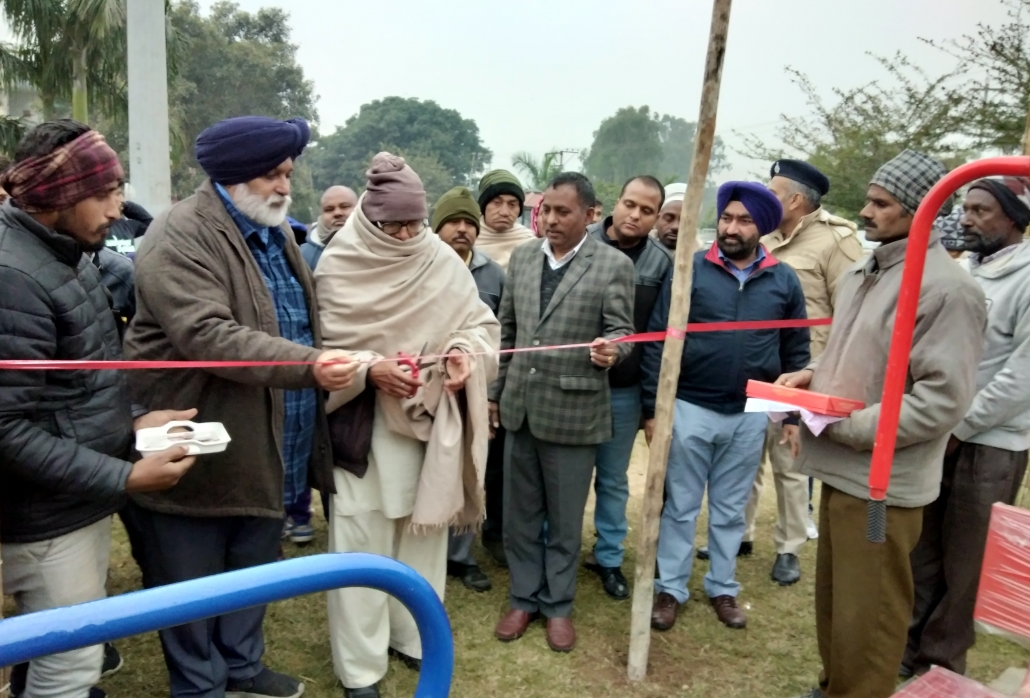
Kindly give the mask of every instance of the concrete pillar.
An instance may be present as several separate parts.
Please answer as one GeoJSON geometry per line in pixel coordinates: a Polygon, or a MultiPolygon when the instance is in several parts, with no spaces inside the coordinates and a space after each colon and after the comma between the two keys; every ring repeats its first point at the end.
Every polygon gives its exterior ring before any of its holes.
{"type": "Polygon", "coordinates": [[[127,10],[130,179],[134,189],[136,201],[155,216],[171,205],[170,151],[167,76],[165,0],[127,0],[127,10]]]}

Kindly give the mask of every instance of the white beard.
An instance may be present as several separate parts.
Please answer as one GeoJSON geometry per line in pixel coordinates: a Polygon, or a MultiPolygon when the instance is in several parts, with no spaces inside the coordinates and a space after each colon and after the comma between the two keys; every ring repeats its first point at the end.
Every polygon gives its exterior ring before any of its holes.
{"type": "Polygon", "coordinates": [[[291,196],[282,196],[274,194],[267,199],[252,191],[248,185],[244,183],[228,189],[231,199],[240,212],[259,225],[270,227],[278,227],[284,224],[292,201],[291,196]]]}

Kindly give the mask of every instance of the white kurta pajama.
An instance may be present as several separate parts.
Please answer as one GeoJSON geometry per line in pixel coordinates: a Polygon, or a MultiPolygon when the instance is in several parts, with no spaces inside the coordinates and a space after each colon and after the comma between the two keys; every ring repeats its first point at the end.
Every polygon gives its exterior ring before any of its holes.
{"type": "MultiPolygon", "coordinates": [[[[422,371],[425,384],[413,398],[401,400],[377,392],[368,470],[362,478],[337,467],[334,476],[337,493],[331,500],[330,551],[363,552],[389,556],[411,566],[429,581],[442,600],[445,586],[448,525],[473,528],[483,520],[483,480],[488,440],[486,387],[496,374],[499,325],[488,307],[480,301],[475,283],[459,257],[428,230],[404,243],[385,235],[369,223],[360,203],[346,225],[330,242],[315,273],[325,348],[351,351],[359,360],[418,353],[425,343],[433,355],[459,350],[479,355],[469,358],[472,374],[465,385],[463,404],[442,392],[443,366],[439,363],[422,371]]],[[[329,592],[328,610],[335,673],[348,689],[375,685],[387,672],[387,647],[421,659],[421,644],[413,619],[400,603],[379,591],[353,588],[329,592]]],[[[368,367],[364,365],[350,388],[331,395],[326,410],[331,413],[365,390],[368,367]]]]}

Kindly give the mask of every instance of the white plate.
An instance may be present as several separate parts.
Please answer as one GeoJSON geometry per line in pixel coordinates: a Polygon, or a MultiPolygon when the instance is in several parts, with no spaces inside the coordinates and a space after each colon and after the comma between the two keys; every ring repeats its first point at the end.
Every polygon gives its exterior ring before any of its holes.
{"type": "Polygon", "coordinates": [[[185,446],[191,456],[224,452],[232,439],[221,423],[197,423],[190,421],[173,421],[161,427],[142,429],[136,432],[136,449],[145,456],[160,452],[178,446],[185,446]],[[182,427],[183,431],[172,431],[182,427]]]}

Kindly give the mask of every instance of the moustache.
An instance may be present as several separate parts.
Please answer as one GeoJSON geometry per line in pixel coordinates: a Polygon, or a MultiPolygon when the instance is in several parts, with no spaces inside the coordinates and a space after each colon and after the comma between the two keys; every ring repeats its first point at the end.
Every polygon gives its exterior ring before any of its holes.
{"type": "Polygon", "coordinates": [[[871,219],[862,218],[864,227],[867,229],[872,229],[874,230],[878,228],[871,219]]]}

